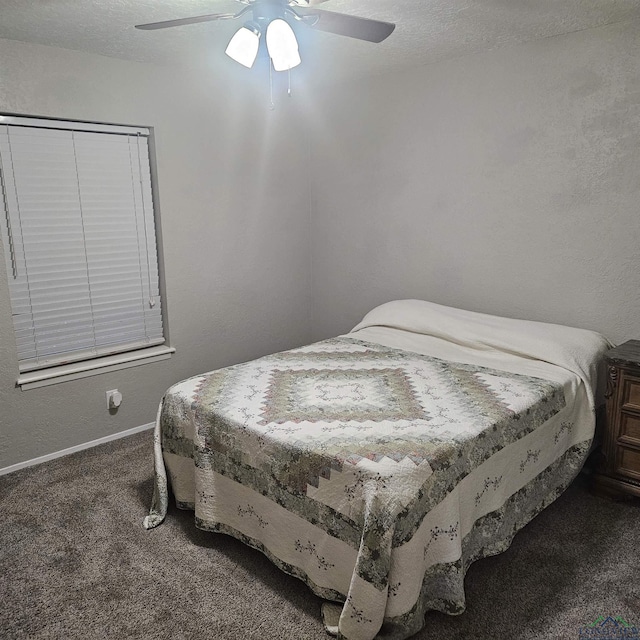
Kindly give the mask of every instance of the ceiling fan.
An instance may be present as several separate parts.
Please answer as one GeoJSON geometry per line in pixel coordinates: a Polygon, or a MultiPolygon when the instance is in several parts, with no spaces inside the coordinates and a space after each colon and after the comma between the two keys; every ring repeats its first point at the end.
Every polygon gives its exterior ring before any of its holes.
{"type": "Polygon", "coordinates": [[[174,27],[204,22],[235,19],[251,14],[252,19],[246,22],[233,37],[226,51],[228,55],[245,66],[251,67],[256,58],[261,35],[266,32],[266,43],[275,71],[290,69],[300,63],[297,40],[287,19],[302,23],[313,29],[375,43],[383,42],[395,29],[396,24],[346,14],[316,9],[315,5],[321,4],[327,0],[236,0],[245,6],[236,13],[218,13],[151,23],[136,25],[137,29],[150,30],[174,27]]]}

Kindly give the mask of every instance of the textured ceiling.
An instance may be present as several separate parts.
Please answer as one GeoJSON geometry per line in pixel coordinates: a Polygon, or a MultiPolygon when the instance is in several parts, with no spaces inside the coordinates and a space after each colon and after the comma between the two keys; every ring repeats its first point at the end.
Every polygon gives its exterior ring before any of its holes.
{"type": "MultiPolygon", "coordinates": [[[[320,76],[338,78],[376,73],[429,63],[538,39],[640,17],[640,2],[636,0],[403,0],[331,0],[321,8],[397,23],[396,30],[384,43],[374,44],[310,30],[304,25],[297,25],[303,63],[320,76]]],[[[94,53],[117,58],[162,64],[209,66],[226,57],[223,52],[227,42],[241,22],[236,20],[192,25],[157,31],[142,31],[132,28],[136,24],[218,12],[234,12],[242,6],[231,0],[53,0],[0,0],[0,37],[94,53]]]]}

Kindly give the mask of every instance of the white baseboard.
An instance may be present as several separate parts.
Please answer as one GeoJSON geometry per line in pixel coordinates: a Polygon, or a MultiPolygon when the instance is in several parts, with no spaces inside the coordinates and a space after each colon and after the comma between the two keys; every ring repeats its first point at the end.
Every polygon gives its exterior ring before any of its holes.
{"type": "Polygon", "coordinates": [[[156,424],[152,422],[94,440],[29,460],[12,465],[4,468],[0,468],[0,476],[61,457],[86,449],[135,434],[143,431],[152,429],[156,424]]]}

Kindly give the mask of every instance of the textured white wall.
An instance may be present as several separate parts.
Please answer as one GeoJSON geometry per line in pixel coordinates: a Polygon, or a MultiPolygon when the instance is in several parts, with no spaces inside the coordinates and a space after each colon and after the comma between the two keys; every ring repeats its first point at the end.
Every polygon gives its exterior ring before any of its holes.
{"type": "Polygon", "coordinates": [[[308,235],[309,215],[307,179],[301,158],[308,158],[307,142],[297,128],[295,115],[284,100],[275,111],[270,111],[264,92],[250,92],[246,76],[228,76],[213,68],[210,75],[124,61],[0,39],[0,112],[152,126],[155,130],[170,339],[177,352],[171,360],[29,391],[16,390],[17,364],[5,268],[0,266],[0,468],[153,421],[158,403],[168,386],[188,376],[308,342],[310,323],[310,269],[308,235]],[[116,416],[107,413],[104,391],[118,387],[125,398],[116,416]]]}
{"type": "Polygon", "coordinates": [[[313,302],[314,338],[321,338],[349,330],[371,307],[391,299],[413,297],[484,312],[560,323],[599,330],[617,342],[640,335],[640,20],[547,39],[338,87],[320,97],[313,115],[313,302]]]}

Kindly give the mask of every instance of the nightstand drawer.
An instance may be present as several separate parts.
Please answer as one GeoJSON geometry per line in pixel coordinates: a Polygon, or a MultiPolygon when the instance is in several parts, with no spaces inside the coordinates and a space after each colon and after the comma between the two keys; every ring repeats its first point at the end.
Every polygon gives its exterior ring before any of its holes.
{"type": "Polygon", "coordinates": [[[624,374],[623,381],[623,391],[621,409],[630,409],[640,412],[640,378],[630,377],[624,374]]]}
{"type": "Polygon", "coordinates": [[[620,426],[619,441],[624,444],[631,444],[640,447],[640,416],[636,416],[631,414],[623,413],[621,416],[620,426]]]}
{"type": "Polygon", "coordinates": [[[616,472],[624,475],[636,480],[640,480],[640,450],[632,449],[619,445],[617,449],[616,472]]]}
{"type": "Polygon", "coordinates": [[[594,486],[607,495],[626,494],[640,497],[640,340],[630,340],[606,352],[604,357],[607,373],[607,388],[605,394],[607,409],[607,418],[603,426],[603,448],[597,472],[594,476],[594,486]]]}

